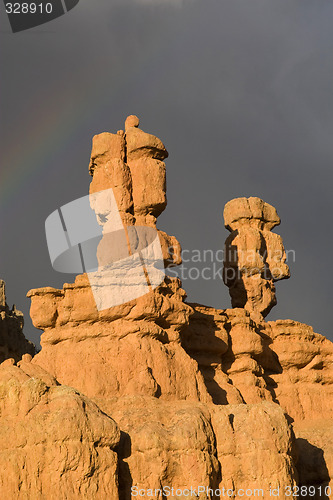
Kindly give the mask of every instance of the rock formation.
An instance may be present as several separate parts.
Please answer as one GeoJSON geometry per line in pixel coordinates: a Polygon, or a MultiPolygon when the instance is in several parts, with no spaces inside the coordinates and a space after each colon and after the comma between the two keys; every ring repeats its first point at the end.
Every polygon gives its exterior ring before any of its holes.
{"type": "Polygon", "coordinates": [[[19,361],[23,355],[27,353],[33,355],[35,354],[35,346],[25,338],[23,332],[23,323],[24,325],[23,314],[19,311],[18,311],[14,305],[11,310],[6,303],[5,284],[4,280],[0,280],[0,317],[1,315],[0,324],[0,363],[9,358],[15,359],[15,361],[19,361]]]}
{"type": "MultiPolygon", "coordinates": [[[[93,194],[101,194],[112,188],[122,224],[121,229],[125,228],[126,238],[133,253],[137,249],[136,234],[131,226],[142,227],[156,227],[156,218],[166,209],[166,173],[164,159],[168,157],[168,153],[164,145],[158,138],[139,129],[139,119],[135,116],[128,116],[125,125],[125,132],[121,129],[117,134],[105,133],[97,135],[93,138],[93,143],[89,169],[92,179],[90,187],[91,204],[99,222],[103,227],[103,238],[98,247],[97,257],[100,265],[107,264],[120,255],[114,255],[121,246],[119,241],[120,235],[116,235],[117,245],[113,244],[115,229],[114,214],[112,203],[101,195],[95,198],[93,194]]],[[[181,250],[180,245],[176,238],[168,235],[162,231],[158,231],[163,253],[164,260],[167,267],[181,264],[181,250]]]]}
{"type": "Polygon", "coordinates": [[[119,429],[115,422],[107,416],[91,401],[72,388],[60,385],[46,372],[36,365],[31,364],[31,356],[25,355],[16,367],[12,359],[7,360],[0,365],[0,441],[1,445],[0,458],[1,471],[0,476],[0,490],[3,498],[38,499],[92,498],[101,499],[110,498],[118,500],[118,456],[114,450],[120,439],[119,429]]]}
{"type": "Polygon", "coordinates": [[[274,282],[283,279],[289,278],[290,274],[286,262],[286,256],[281,237],[270,230],[280,224],[280,219],[274,207],[258,198],[250,197],[249,199],[243,198],[235,199],[226,204],[224,211],[225,226],[232,234],[227,238],[225,247],[224,280],[229,289],[233,307],[239,307],[265,317],[276,303],[275,289],[274,282]]]}
{"type": "MultiPolygon", "coordinates": [[[[92,281],[91,272],[77,276],[74,284],[65,284],[62,290],[48,287],[30,291],[32,321],[42,331],[41,350],[33,359],[26,355],[15,365],[16,358],[0,365],[2,445],[0,483],[7,498],[53,498],[54,491],[58,498],[109,498],[113,500],[130,500],[131,495],[147,498],[185,498],[191,488],[199,500],[235,498],[239,489],[248,497],[287,497],[288,489],[296,486],[315,487],[315,495],[310,494],[305,498],[329,498],[328,484],[333,485],[333,344],[304,324],[289,320],[267,322],[263,319],[276,302],[274,283],[290,276],[282,241],[271,229],[281,222],[274,208],[258,198],[240,198],[227,203],[224,214],[225,224],[232,234],[227,238],[224,280],[230,291],[233,309],[219,309],[186,302],[186,294],[179,279],[166,277],[142,295],[110,307],[101,307],[93,287],[102,286],[104,295],[112,292],[115,282],[105,284],[104,273],[142,252],[153,242],[151,235],[158,234],[165,266],[181,263],[180,246],[176,238],[156,229],[157,218],[166,206],[165,167],[166,149],[159,139],[140,130],[138,117],[129,116],[123,132],[95,135],[89,169],[92,175],[90,202],[103,231],[97,250],[99,281],[92,281]],[[4,438],[10,422],[11,428],[10,447],[4,438]]],[[[155,256],[153,251],[149,258],[140,260],[146,278],[155,256]]],[[[126,272],[121,275],[121,285],[128,284],[126,272]]]]}

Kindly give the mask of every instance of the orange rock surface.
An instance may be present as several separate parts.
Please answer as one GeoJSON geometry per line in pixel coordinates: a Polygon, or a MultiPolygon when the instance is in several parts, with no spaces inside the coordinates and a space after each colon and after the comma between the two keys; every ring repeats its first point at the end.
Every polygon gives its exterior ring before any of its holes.
{"type": "Polygon", "coordinates": [[[116,423],[102,412],[94,403],[71,387],[61,386],[45,371],[30,362],[32,356],[27,355],[16,367],[13,359],[6,360],[0,367],[0,440],[1,444],[0,459],[0,490],[3,499],[63,499],[67,498],[100,499],[110,498],[118,500],[118,456],[114,450],[120,439],[120,432],[116,423]]]}
{"type": "MultiPolygon", "coordinates": [[[[30,291],[32,321],[43,332],[41,338],[42,349],[35,357],[25,355],[17,365],[9,358],[0,367],[1,409],[0,417],[2,446],[0,476],[1,490],[6,498],[99,498],[115,500],[128,500],[140,489],[146,493],[140,497],[149,498],[149,490],[175,489],[172,498],[183,499],[187,489],[193,488],[199,500],[235,497],[236,490],[263,490],[261,497],[271,498],[272,487],[284,499],[286,488],[301,485],[318,489],[312,498],[330,498],[319,495],[319,487],[333,486],[333,344],[306,325],[292,320],[265,321],[264,317],[275,303],[275,281],[289,277],[282,239],[270,230],[281,222],[273,206],[257,198],[240,198],[227,203],[224,214],[225,224],[231,233],[226,242],[225,283],[229,286],[233,309],[218,309],[188,302],[179,279],[167,277],[154,289],[135,299],[104,309],[97,307],[87,274],[77,276],[74,284],[65,284],[62,290],[46,287],[30,291]]],[[[133,115],[126,119],[125,131],[95,135],[89,169],[93,177],[90,190],[92,195],[106,189],[113,190],[122,223],[129,233],[139,227],[155,228],[157,218],[166,206],[165,171],[166,148],[159,139],[138,129],[139,119],[133,115]]],[[[113,214],[105,204],[99,202],[92,207],[104,231],[97,252],[100,267],[108,266],[108,249],[114,245],[112,258],[122,258],[108,229],[113,214]]],[[[176,238],[158,230],[165,265],[181,263],[180,246],[176,238]]]]}

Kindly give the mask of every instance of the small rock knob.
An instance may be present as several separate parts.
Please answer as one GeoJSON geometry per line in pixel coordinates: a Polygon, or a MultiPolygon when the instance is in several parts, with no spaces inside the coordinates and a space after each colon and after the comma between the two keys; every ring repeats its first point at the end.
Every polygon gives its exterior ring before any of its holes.
{"type": "Polygon", "coordinates": [[[125,130],[126,130],[131,127],[138,127],[140,122],[138,117],[134,115],[129,115],[131,116],[128,116],[125,122],[125,130]]]}

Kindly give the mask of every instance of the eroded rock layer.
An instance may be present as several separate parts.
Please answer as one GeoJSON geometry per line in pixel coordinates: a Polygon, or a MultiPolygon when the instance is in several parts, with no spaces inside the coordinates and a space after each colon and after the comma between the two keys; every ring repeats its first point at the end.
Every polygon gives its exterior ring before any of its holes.
{"type": "Polygon", "coordinates": [[[37,365],[30,363],[31,356],[25,355],[20,363],[15,367],[13,359],[6,360],[0,367],[0,489],[2,498],[11,499],[19,498],[27,500],[62,499],[101,499],[110,498],[118,500],[118,457],[114,450],[120,439],[120,431],[115,422],[103,413],[94,403],[71,387],[61,386],[50,375],[37,365]]]}
{"type": "MultiPolygon", "coordinates": [[[[276,302],[274,282],[290,276],[281,237],[271,231],[280,221],[275,208],[258,198],[240,198],[227,203],[224,213],[225,225],[231,233],[227,240],[224,280],[230,291],[233,309],[218,309],[188,302],[180,281],[166,276],[153,286],[149,266],[154,264],[156,245],[145,261],[144,250],[152,243],[151,234],[158,234],[164,265],[169,266],[181,263],[180,246],[176,238],[156,228],[157,218],[166,207],[165,160],[169,153],[158,138],[139,129],[139,118],[131,116],[126,119],[125,130],[116,134],[104,133],[94,137],[89,169],[91,174],[90,203],[104,232],[97,248],[98,278],[106,270],[141,253],[139,264],[145,269],[148,291],[110,307],[102,307],[112,290],[102,280],[95,285],[103,289],[103,300],[98,301],[89,273],[77,276],[75,282],[58,289],[47,287],[29,291],[33,324],[42,331],[40,352],[33,358],[26,354],[17,365],[9,347],[4,356],[10,358],[0,366],[1,403],[0,407],[1,451],[0,484],[6,498],[70,499],[74,498],[128,500],[141,489],[143,498],[175,498],[179,500],[189,496],[185,491],[194,490],[192,497],[207,500],[237,497],[237,491],[252,491],[252,497],[272,498],[272,490],[284,499],[286,489],[299,485],[318,488],[312,498],[329,498],[318,491],[333,483],[333,344],[304,324],[289,320],[267,322],[263,319],[276,302]]],[[[125,268],[117,293],[121,294],[131,268],[125,268]]]]}

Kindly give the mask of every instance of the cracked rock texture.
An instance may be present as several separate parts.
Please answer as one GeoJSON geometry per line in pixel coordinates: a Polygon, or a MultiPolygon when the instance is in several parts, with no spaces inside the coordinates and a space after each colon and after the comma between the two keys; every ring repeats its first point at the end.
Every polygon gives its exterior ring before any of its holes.
{"type": "Polygon", "coordinates": [[[6,360],[0,367],[0,489],[2,498],[39,499],[96,498],[100,499],[111,498],[118,499],[118,461],[117,454],[114,450],[120,439],[120,432],[116,423],[102,412],[94,403],[71,387],[61,386],[45,371],[30,362],[32,356],[26,355],[16,367],[13,359],[6,360]]]}
{"type": "MultiPolygon", "coordinates": [[[[258,198],[240,198],[227,203],[224,213],[225,225],[231,233],[227,240],[224,280],[230,291],[233,308],[218,309],[188,302],[179,279],[167,277],[145,294],[108,308],[98,308],[87,274],[79,275],[73,284],[65,284],[62,290],[46,287],[29,291],[33,324],[42,331],[40,352],[34,358],[25,353],[21,361],[8,350],[5,361],[0,367],[1,408],[0,419],[1,453],[0,483],[4,498],[69,499],[84,498],[91,499],[130,500],[132,488],[147,491],[141,498],[149,498],[148,490],[202,488],[193,499],[208,500],[227,498],[222,490],[261,489],[263,498],[272,498],[269,488],[280,488],[280,497],[284,499],[284,487],[297,485],[323,487],[333,484],[333,344],[307,325],[291,320],[265,321],[265,317],[276,302],[275,282],[290,276],[281,237],[271,231],[280,221],[275,208],[258,198]]],[[[156,230],[157,218],[166,207],[165,160],[169,154],[160,139],[139,129],[139,119],[133,115],[127,118],[124,129],[116,134],[104,133],[94,137],[90,163],[92,207],[104,232],[97,249],[99,270],[122,257],[111,229],[114,219],[110,197],[99,198],[99,193],[111,189],[116,202],[124,244],[133,251],[131,238],[141,227],[156,230]]],[[[176,238],[157,229],[165,266],[181,263],[180,246],[176,238]]],[[[330,498],[318,492],[309,498],[330,498]]],[[[187,497],[178,492],[171,498],[182,499],[187,497]]],[[[144,250],[140,242],[135,250],[144,250]]],[[[155,494],[161,500],[167,496],[155,494]]]]}
{"type": "MultiPolygon", "coordinates": [[[[155,490],[164,487],[184,490],[190,486],[203,486],[214,491],[224,488],[229,489],[256,489],[260,483],[267,499],[270,485],[279,485],[283,487],[295,483],[297,474],[294,464],[292,434],[284,413],[278,405],[265,402],[254,405],[220,405],[193,403],[186,401],[176,401],[171,405],[159,399],[134,396],[129,396],[108,401],[98,400],[100,407],[117,421],[124,433],[119,448],[119,485],[121,498],[130,498],[130,488],[133,484],[144,490],[148,485],[155,490]]],[[[203,499],[215,497],[202,492],[197,498],[203,499]]],[[[177,499],[185,497],[175,495],[177,499]]]]}

